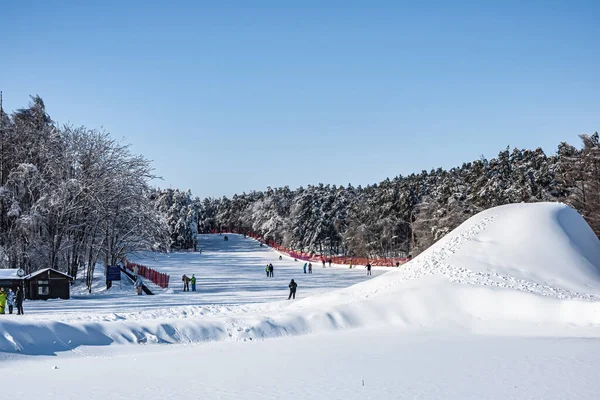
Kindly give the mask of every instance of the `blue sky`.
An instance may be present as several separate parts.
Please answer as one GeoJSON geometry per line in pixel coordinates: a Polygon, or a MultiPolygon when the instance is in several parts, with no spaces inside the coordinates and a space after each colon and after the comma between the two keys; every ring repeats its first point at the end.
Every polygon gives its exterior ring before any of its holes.
{"type": "Polygon", "coordinates": [[[105,1],[101,2],[8,0],[0,3],[0,83],[6,111],[25,106],[30,94],[40,94],[54,120],[104,129],[132,144],[133,150],[153,160],[157,174],[165,178],[159,186],[189,189],[199,197],[228,195],[254,189],[322,183],[363,185],[425,169],[455,166],[483,155],[490,158],[508,145],[523,148],[541,147],[550,154],[562,140],[579,145],[577,134],[600,130],[600,1],[443,1],[401,2],[305,1],[299,2],[247,1],[105,1]]]}

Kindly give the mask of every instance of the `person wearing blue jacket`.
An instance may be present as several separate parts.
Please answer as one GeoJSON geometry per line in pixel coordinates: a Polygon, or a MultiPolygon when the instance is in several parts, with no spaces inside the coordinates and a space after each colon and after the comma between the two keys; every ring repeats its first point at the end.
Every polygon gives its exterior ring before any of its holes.
{"type": "Polygon", "coordinates": [[[303,271],[306,275],[307,271],[307,263],[304,263],[303,270],[303,271]]]}
{"type": "Polygon", "coordinates": [[[12,289],[13,288],[10,288],[7,295],[7,302],[9,313],[10,314],[14,313],[13,312],[13,308],[15,307],[16,303],[16,298],[15,294],[12,289]]]}

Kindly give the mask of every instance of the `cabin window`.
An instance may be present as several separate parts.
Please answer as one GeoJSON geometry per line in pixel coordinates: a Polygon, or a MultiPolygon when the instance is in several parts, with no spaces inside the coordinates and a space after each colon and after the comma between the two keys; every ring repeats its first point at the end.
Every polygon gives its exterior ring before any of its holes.
{"type": "Polygon", "coordinates": [[[38,283],[38,285],[47,285],[50,283],[46,280],[40,280],[36,283],[38,283]]]}
{"type": "Polygon", "coordinates": [[[39,286],[38,289],[38,295],[43,295],[41,296],[48,295],[49,295],[49,286],[39,286]]]}

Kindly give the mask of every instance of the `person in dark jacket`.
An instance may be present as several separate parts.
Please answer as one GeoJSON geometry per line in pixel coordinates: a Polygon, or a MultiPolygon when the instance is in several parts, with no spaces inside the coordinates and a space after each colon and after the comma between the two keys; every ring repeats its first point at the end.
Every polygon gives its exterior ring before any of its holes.
{"type": "Polygon", "coordinates": [[[282,256],[280,254],[279,259],[280,260],[282,260],[282,256]]]}
{"type": "Polygon", "coordinates": [[[326,266],[326,262],[324,257],[322,260],[322,265],[324,269],[326,266]]]}
{"type": "Polygon", "coordinates": [[[24,294],[20,287],[18,287],[16,293],[16,301],[17,311],[17,315],[23,315],[24,313],[23,308],[24,294]]]}
{"type": "Polygon", "coordinates": [[[366,266],[367,271],[367,275],[371,275],[371,271],[372,267],[370,263],[369,262],[366,266]]]}
{"type": "Polygon", "coordinates": [[[312,274],[312,263],[309,263],[308,266],[308,273],[311,274],[312,274]]]}
{"type": "Polygon", "coordinates": [[[269,266],[269,275],[270,277],[274,277],[274,267],[272,263],[270,263],[269,266]]]}
{"type": "Polygon", "coordinates": [[[290,290],[290,293],[288,299],[289,300],[293,297],[294,300],[295,298],[296,290],[298,285],[295,282],[293,278],[288,286],[290,290]]]}
{"type": "Polygon", "coordinates": [[[331,267],[332,263],[332,259],[330,258],[328,261],[329,267],[331,267]]]}

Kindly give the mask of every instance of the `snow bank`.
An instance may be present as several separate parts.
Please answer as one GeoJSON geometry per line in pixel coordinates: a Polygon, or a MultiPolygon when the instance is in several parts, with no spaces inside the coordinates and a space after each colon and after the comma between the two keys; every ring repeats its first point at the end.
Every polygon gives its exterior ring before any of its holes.
{"type": "Polygon", "coordinates": [[[210,340],[251,340],[352,328],[397,326],[409,330],[453,330],[499,335],[599,336],[600,318],[600,242],[585,222],[575,211],[562,204],[521,204],[504,206],[488,210],[470,219],[418,257],[399,269],[353,286],[306,298],[302,300],[233,308],[225,311],[214,309],[206,313],[198,307],[178,308],[144,316],[121,314],[113,320],[60,322],[52,321],[25,321],[3,322],[0,326],[0,351],[30,354],[53,354],[58,351],[73,350],[82,345],[102,345],[114,343],[183,343],[210,340]]]}

